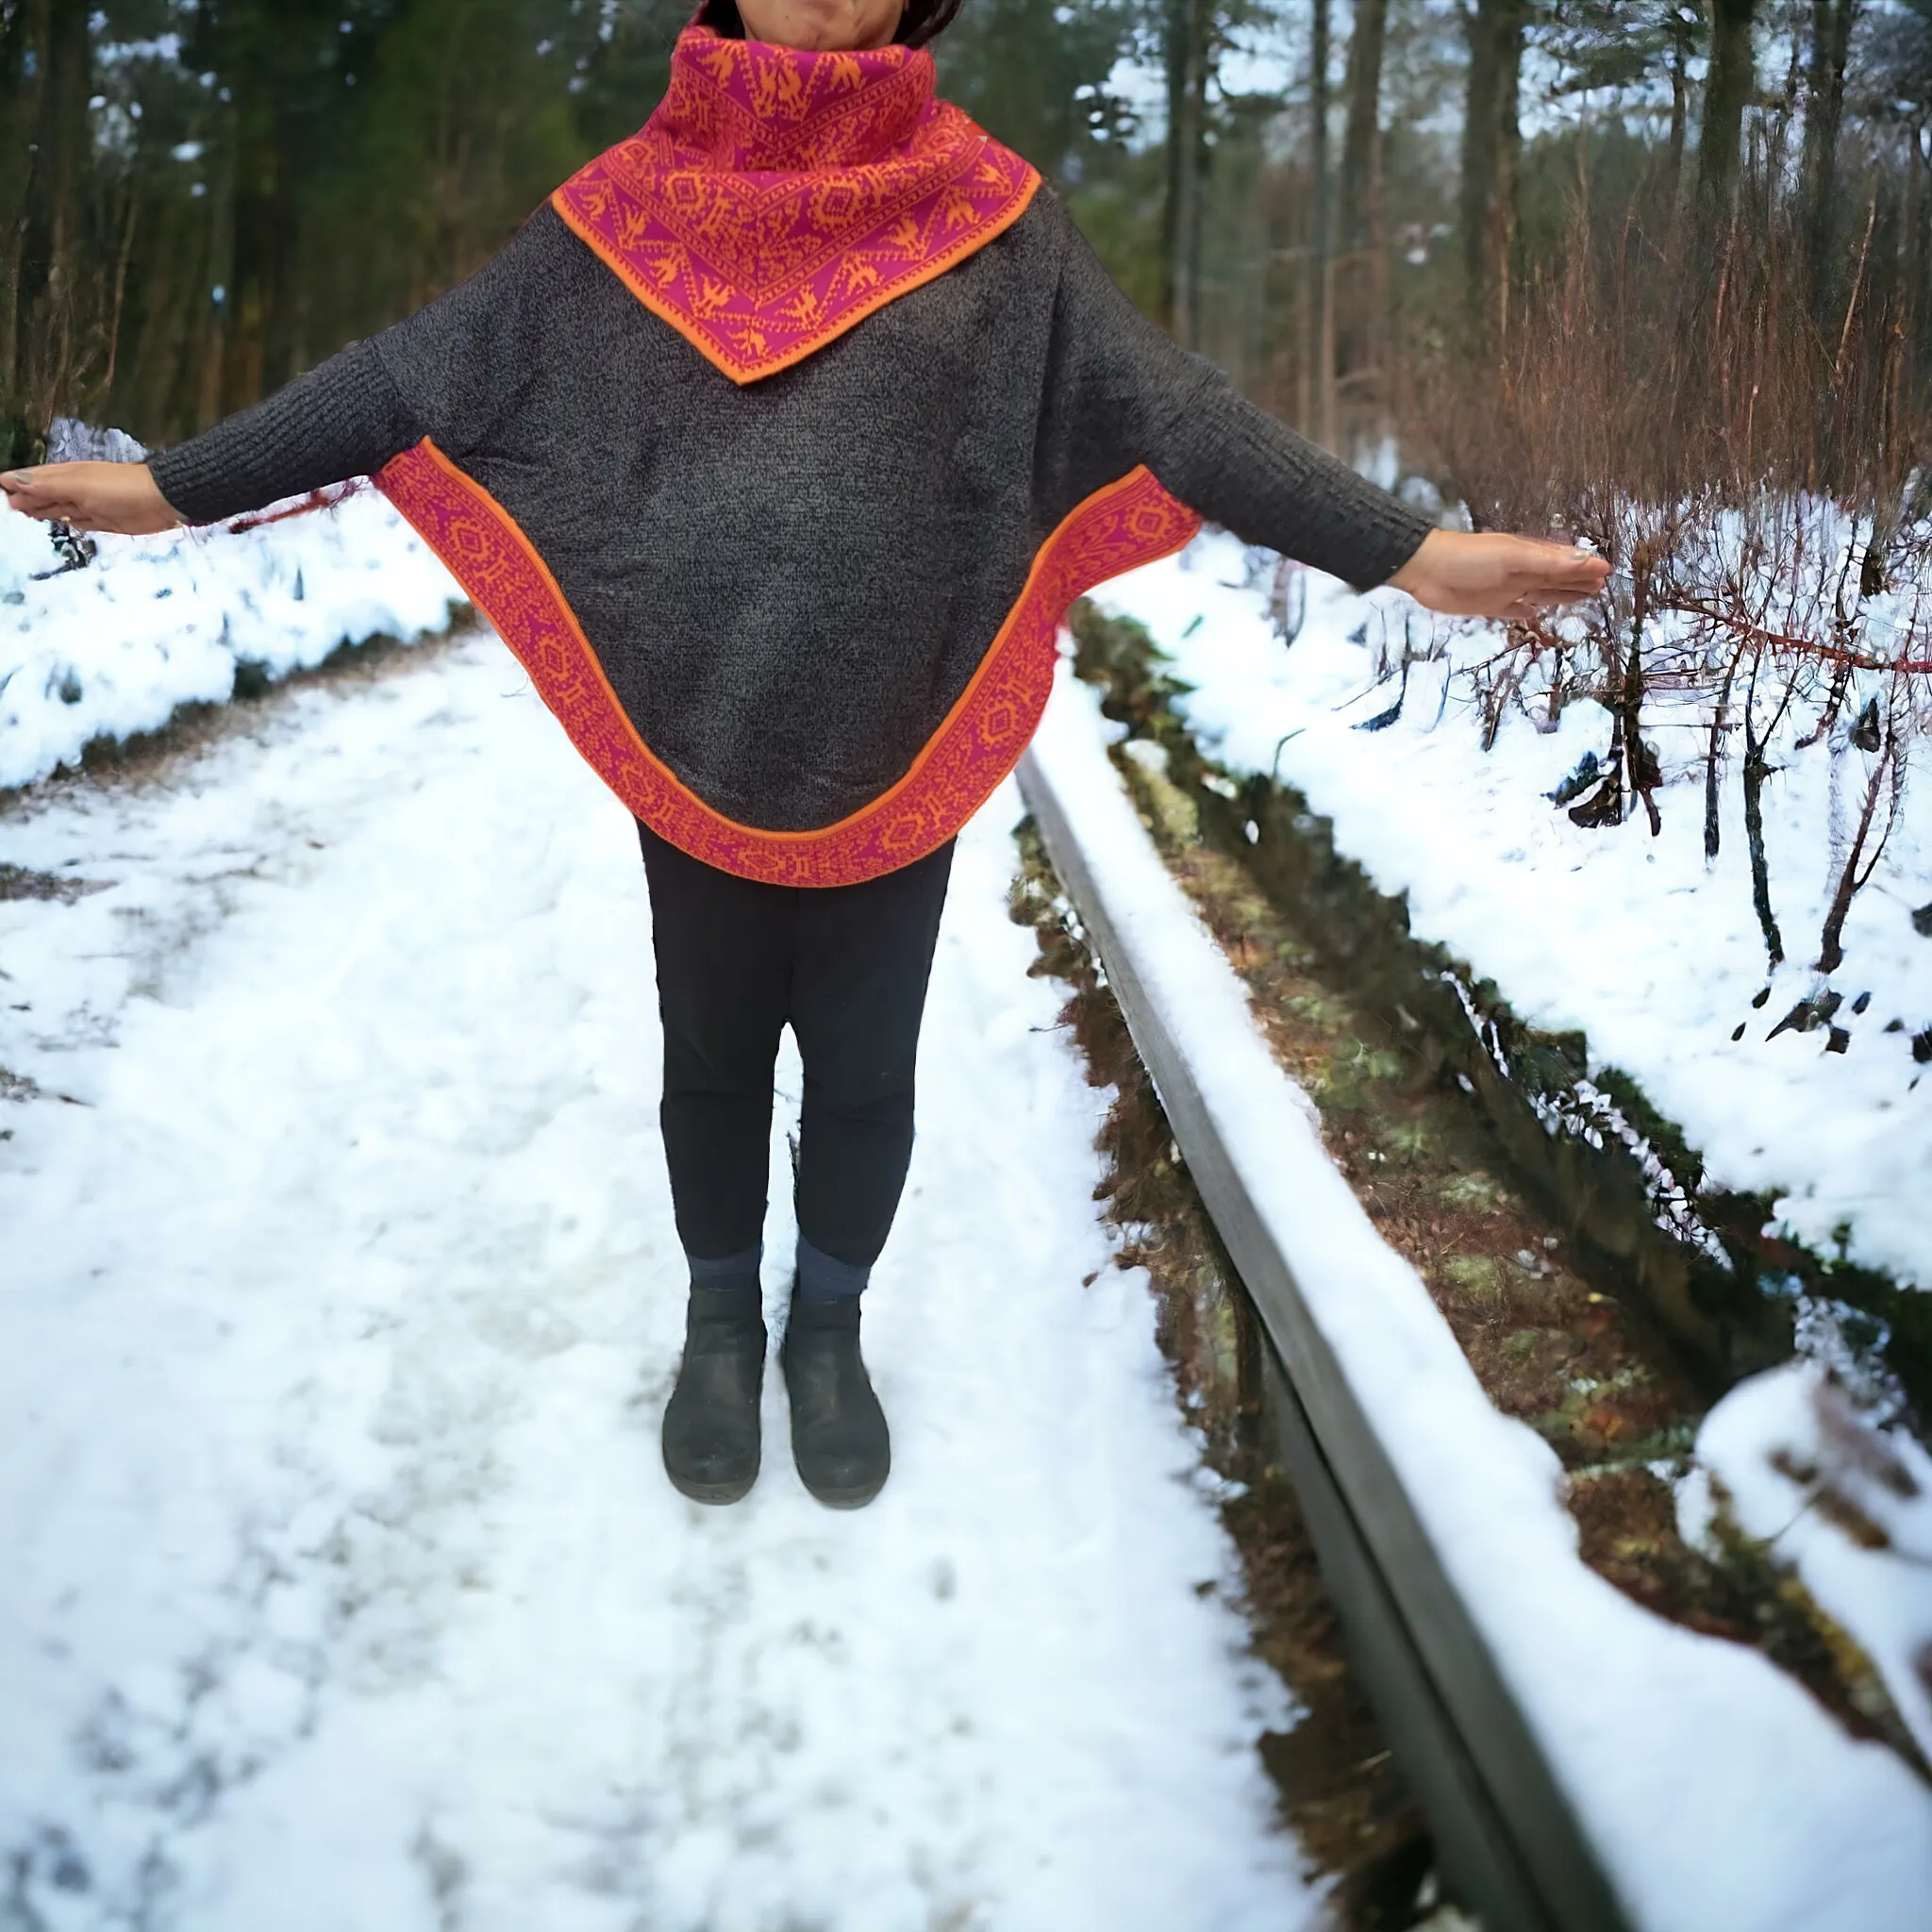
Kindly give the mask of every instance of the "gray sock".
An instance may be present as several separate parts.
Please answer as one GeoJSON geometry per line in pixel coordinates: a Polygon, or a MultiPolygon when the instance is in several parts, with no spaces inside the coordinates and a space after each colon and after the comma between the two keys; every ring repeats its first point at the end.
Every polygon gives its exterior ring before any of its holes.
{"type": "Polygon", "coordinates": [[[762,1248],[761,1241],[733,1255],[718,1258],[704,1258],[687,1254],[692,1291],[740,1291],[758,1288],[762,1248]]]}
{"type": "Polygon", "coordinates": [[[840,1302],[857,1298],[867,1288],[873,1264],[853,1264],[841,1261],[822,1252],[801,1236],[797,1244],[796,1269],[798,1292],[802,1299],[818,1303],[840,1302]]]}

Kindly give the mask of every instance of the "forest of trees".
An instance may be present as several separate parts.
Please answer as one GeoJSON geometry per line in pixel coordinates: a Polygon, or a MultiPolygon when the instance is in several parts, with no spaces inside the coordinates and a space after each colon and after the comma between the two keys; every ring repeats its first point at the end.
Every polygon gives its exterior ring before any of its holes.
{"type": "MultiPolygon", "coordinates": [[[[970,0],[940,51],[943,90],[1044,169],[1136,300],[1270,406],[1330,443],[1399,427],[1454,445],[1455,391],[1474,397],[1560,289],[1574,314],[1581,273],[1598,298],[1681,313],[1733,257],[1760,273],[1774,253],[1820,338],[1851,332],[1837,372],[1896,337],[1893,407],[1915,415],[1930,340],[1932,0],[970,0]]],[[[0,410],[18,458],[63,410],[163,441],[192,431],[423,301],[475,267],[576,162],[641,121],[660,91],[678,0],[0,0],[0,199],[7,275],[0,312],[0,410]]]]}

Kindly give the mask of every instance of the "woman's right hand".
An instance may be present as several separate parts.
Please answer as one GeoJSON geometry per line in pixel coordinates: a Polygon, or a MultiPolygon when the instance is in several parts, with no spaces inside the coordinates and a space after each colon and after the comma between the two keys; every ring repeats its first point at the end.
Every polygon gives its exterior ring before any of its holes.
{"type": "Polygon", "coordinates": [[[146,464],[79,461],[47,465],[0,475],[0,486],[11,509],[42,521],[59,522],[85,532],[138,536],[158,534],[179,526],[185,522],[165,500],[146,464]]]}

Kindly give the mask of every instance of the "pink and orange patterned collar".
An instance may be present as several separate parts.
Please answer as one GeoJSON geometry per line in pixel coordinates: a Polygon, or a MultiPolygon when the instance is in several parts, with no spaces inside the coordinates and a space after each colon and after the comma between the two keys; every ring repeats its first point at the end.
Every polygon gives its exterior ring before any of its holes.
{"type": "Polygon", "coordinates": [[[1006,229],[1024,212],[1040,183],[1038,173],[954,108],[935,99],[932,55],[897,46],[859,53],[808,53],[690,28],[677,41],[667,95],[642,130],[588,165],[552,197],[557,211],[641,300],[736,383],[748,384],[802,359],[893,299],[942,274],[1006,229]]]}

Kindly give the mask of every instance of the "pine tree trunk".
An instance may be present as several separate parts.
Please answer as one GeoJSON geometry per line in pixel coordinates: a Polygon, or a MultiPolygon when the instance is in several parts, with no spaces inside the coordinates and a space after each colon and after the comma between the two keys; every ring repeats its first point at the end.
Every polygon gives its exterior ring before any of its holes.
{"type": "Polygon", "coordinates": [[[1349,260],[1344,284],[1347,296],[1338,325],[1337,365],[1342,379],[1374,369],[1379,358],[1383,298],[1382,263],[1380,86],[1386,40],[1388,0],[1357,0],[1346,78],[1347,114],[1340,179],[1339,220],[1341,245],[1349,260]]]}
{"type": "Polygon", "coordinates": [[[1756,90],[1753,29],[1757,0],[1710,0],[1711,43],[1699,149],[1698,195],[1707,215],[1720,218],[1727,212],[1738,172],[1743,113],[1756,90]]]}
{"type": "Polygon", "coordinates": [[[4,386],[0,437],[16,458],[34,458],[55,413],[71,404],[81,364],[92,347],[94,319],[86,307],[87,205],[91,165],[91,29],[88,9],[71,0],[25,0],[8,12],[0,38],[0,70],[8,93],[0,113],[0,216],[7,224],[3,259],[7,279],[0,326],[0,386],[4,386]]]}
{"type": "Polygon", "coordinates": [[[22,390],[27,425],[38,437],[60,409],[71,407],[92,318],[85,312],[81,278],[86,248],[86,200],[92,148],[89,105],[92,73],[90,19],[86,8],[68,0],[55,0],[49,11],[45,61],[46,82],[41,99],[20,275],[22,390]]]}
{"type": "Polygon", "coordinates": [[[21,0],[0,21],[0,457],[9,465],[30,461],[33,452],[22,363],[25,341],[25,313],[30,300],[23,283],[42,105],[48,65],[50,0],[21,0]]]}
{"type": "Polygon", "coordinates": [[[1195,346],[1199,331],[1198,276],[1202,191],[1201,169],[1210,14],[1209,0],[1168,0],[1167,25],[1168,138],[1166,222],[1166,280],[1170,330],[1184,348],[1195,346]]]}
{"type": "Polygon", "coordinates": [[[1820,313],[1828,298],[1837,161],[1855,0],[1813,0],[1807,76],[1804,170],[1806,246],[1813,311],[1820,313]]]}
{"type": "Polygon", "coordinates": [[[224,416],[254,405],[292,373],[275,366],[272,341],[283,313],[282,266],[286,243],[294,223],[284,191],[285,170],[272,135],[245,141],[238,152],[233,216],[233,263],[226,305],[228,322],[220,406],[224,416]]]}
{"type": "Polygon", "coordinates": [[[1505,283],[1515,224],[1515,176],[1520,142],[1518,98],[1527,7],[1526,0],[1479,0],[1466,15],[1470,58],[1462,155],[1460,209],[1466,292],[1472,316],[1486,329],[1494,297],[1505,283]]]}
{"type": "Polygon", "coordinates": [[[275,45],[276,0],[223,0],[212,11],[207,63],[220,75],[230,102],[226,142],[226,265],[219,278],[225,291],[217,410],[223,416],[249,407],[289,378],[288,314],[298,245],[287,136],[291,78],[275,45]]]}
{"type": "Polygon", "coordinates": [[[1928,215],[1924,126],[1915,124],[1910,129],[1907,208],[1906,222],[1906,335],[1909,343],[1923,340],[1927,313],[1928,215]]]}
{"type": "Polygon", "coordinates": [[[1380,89],[1386,42],[1388,0],[1357,0],[1350,45],[1346,83],[1347,117],[1340,180],[1340,229],[1342,248],[1352,251],[1378,246],[1381,242],[1381,171],[1380,89]]]}
{"type": "Polygon", "coordinates": [[[1663,205],[1665,221],[1674,227],[1681,204],[1684,189],[1684,158],[1687,147],[1690,87],[1688,65],[1691,50],[1689,30],[1680,30],[1674,19],[1671,40],[1670,75],[1672,88],[1672,109],[1668,139],[1665,185],[1663,205]]]}
{"type": "Polygon", "coordinates": [[[1335,441],[1334,400],[1335,379],[1334,287],[1328,131],[1329,106],[1330,13],[1328,0],[1311,0],[1310,69],[1310,327],[1309,358],[1311,374],[1309,432],[1316,441],[1330,448],[1335,441]]]}

